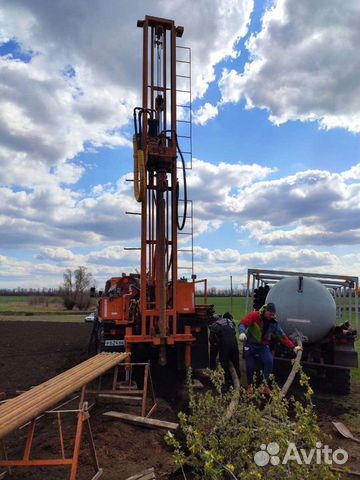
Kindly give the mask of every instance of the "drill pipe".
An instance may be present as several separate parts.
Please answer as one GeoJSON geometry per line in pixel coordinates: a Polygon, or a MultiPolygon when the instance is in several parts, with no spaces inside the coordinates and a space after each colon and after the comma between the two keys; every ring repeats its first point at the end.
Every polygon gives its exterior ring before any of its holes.
{"type": "Polygon", "coordinates": [[[79,375],[89,370],[90,366],[96,366],[98,367],[106,360],[105,355],[99,363],[99,358],[93,357],[86,361],[58,375],[17,397],[5,403],[1,409],[1,420],[5,420],[6,413],[14,408],[21,408],[25,407],[35,394],[38,400],[42,397],[42,392],[46,391],[50,388],[52,389],[61,384],[63,387],[66,379],[71,382],[71,378],[74,374],[79,375]]]}
{"type": "Polygon", "coordinates": [[[64,398],[71,394],[129,357],[127,353],[101,353],[49,380],[37,386],[15,398],[9,400],[4,404],[0,406],[0,438],[2,438],[12,431],[29,421],[35,418],[40,414],[55,405],[64,398]]]}

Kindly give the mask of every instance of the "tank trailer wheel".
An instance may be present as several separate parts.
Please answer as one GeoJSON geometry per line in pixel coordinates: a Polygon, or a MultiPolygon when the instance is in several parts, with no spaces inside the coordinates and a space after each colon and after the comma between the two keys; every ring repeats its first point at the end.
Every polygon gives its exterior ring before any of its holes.
{"type": "Polygon", "coordinates": [[[326,377],[332,391],[335,393],[343,395],[349,395],[351,392],[351,369],[350,368],[346,369],[328,369],[326,373],[326,377]]]}

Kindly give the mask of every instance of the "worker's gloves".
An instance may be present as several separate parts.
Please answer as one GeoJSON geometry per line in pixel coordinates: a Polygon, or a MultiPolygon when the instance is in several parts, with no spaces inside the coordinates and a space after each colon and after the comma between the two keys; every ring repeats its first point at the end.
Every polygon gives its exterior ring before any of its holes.
{"type": "Polygon", "coordinates": [[[300,345],[296,345],[298,346],[295,346],[293,350],[295,354],[297,354],[299,350],[300,351],[303,351],[303,347],[300,345]]]}
{"type": "Polygon", "coordinates": [[[247,339],[247,337],[245,333],[241,333],[239,336],[239,340],[242,342],[245,342],[247,339]]]}

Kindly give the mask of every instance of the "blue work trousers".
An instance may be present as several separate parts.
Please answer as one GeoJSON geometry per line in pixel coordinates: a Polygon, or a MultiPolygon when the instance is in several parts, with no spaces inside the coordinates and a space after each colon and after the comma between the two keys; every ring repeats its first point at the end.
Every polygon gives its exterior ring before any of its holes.
{"type": "Polygon", "coordinates": [[[248,384],[252,384],[255,371],[256,367],[255,356],[258,354],[263,364],[263,372],[264,378],[267,382],[269,376],[273,370],[273,356],[271,351],[268,345],[251,345],[245,344],[244,349],[246,365],[246,371],[248,384]]]}

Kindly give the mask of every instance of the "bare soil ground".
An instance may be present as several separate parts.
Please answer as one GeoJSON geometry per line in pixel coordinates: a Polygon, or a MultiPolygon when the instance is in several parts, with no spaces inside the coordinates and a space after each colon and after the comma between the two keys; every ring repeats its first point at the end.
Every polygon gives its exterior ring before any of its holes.
{"type": "MultiPolygon", "coordinates": [[[[46,380],[88,358],[87,347],[92,325],[83,323],[66,323],[27,321],[0,321],[0,392],[5,391],[8,397],[14,396],[16,390],[25,390],[46,380]]],[[[175,475],[170,452],[163,441],[164,431],[145,429],[129,425],[102,415],[105,410],[121,408],[116,405],[97,405],[91,412],[91,422],[100,465],[104,469],[103,480],[123,480],[148,467],[154,467],[158,479],[171,479],[180,478],[175,475]]],[[[360,400],[359,387],[357,383],[351,396],[335,396],[324,389],[318,388],[314,399],[324,440],[332,449],[345,448],[349,454],[349,460],[346,465],[350,470],[359,471],[360,447],[353,441],[342,438],[332,427],[331,421],[343,421],[358,437],[360,433],[360,400]]],[[[40,420],[36,428],[36,436],[34,444],[34,453],[41,457],[49,457],[59,454],[60,450],[55,421],[40,420]]],[[[49,468],[33,469],[13,469],[8,480],[60,480],[68,478],[68,468],[49,468]]],[[[8,447],[9,456],[13,457],[20,452],[25,440],[26,428],[9,436],[8,447]]],[[[91,479],[90,458],[86,441],[84,440],[79,469],[79,480],[91,479]]],[[[165,400],[160,400],[160,405],[155,417],[163,420],[176,421],[176,416],[173,410],[165,400]]],[[[65,435],[71,448],[71,437],[74,430],[74,421],[65,424],[65,435]]],[[[343,474],[341,478],[354,478],[343,474]]],[[[160,395],[164,393],[162,387],[160,395]]]]}
{"type": "MultiPolygon", "coordinates": [[[[88,357],[87,348],[92,325],[75,323],[15,322],[0,321],[0,391],[5,391],[8,397],[14,396],[16,390],[25,390],[46,380],[79,363],[88,357]]],[[[174,467],[171,462],[171,452],[167,449],[163,439],[164,431],[139,428],[101,415],[105,410],[117,410],[117,405],[95,406],[91,413],[91,423],[100,466],[104,469],[103,480],[122,480],[146,468],[153,467],[161,480],[171,478],[174,467]]],[[[43,458],[59,455],[60,449],[55,421],[38,421],[34,443],[34,453],[43,458]]],[[[13,480],[59,480],[68,478],[69,468],[42,467],[34,469],[13,468],[11,475],[5,477],[13,480]]],[[[27,433],[25,428],[9,436],[7,443],[9,457],[15,458],[15,454],[19,454],[27,433]]],[[[79,469],[79,480],[91,478],[90,458],[86,441],[84,440],[79,469]]],[[[160,400],[156,418],[172,421],[176,421],[176,415],[165,401],[160,400]]],[[[65,427],[65,435],[71,447],[71,435],[74,430],[74,416],[65,427]]]]}
{"type": "MultiPolygon", "coordinates": [[[[327,444],[334,451],[339,448],[345,449],[349,455],[349,459],[345,465],[337,467],[342,469],[345,468],[358,473],[357,477],[360,478],[360,444],[343,437],[333,428],[332,421],[339,421],[343,423],[348,427],[355,437],[360,438],[360,396],[359,385],[358,383],[353,386],[352,394],[341,396],[319,391],[315,394],[314,402],[317,412],[320,429],[323,435],[323,444],[327,444]]],[[[344,475],[340,478],[347,479],[355,478],[355,475],[344,475]]]]}

